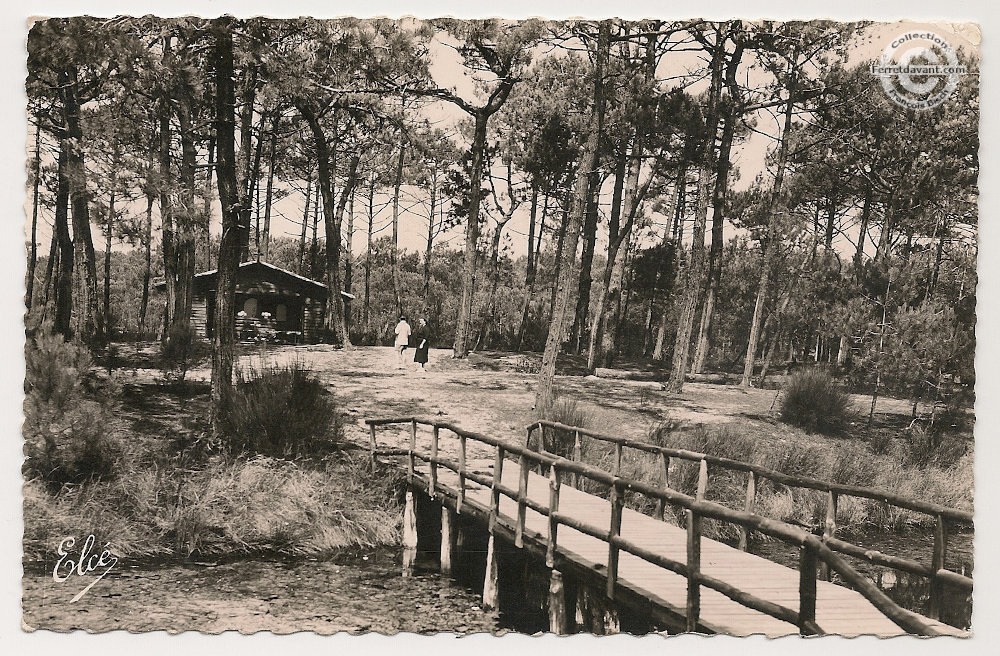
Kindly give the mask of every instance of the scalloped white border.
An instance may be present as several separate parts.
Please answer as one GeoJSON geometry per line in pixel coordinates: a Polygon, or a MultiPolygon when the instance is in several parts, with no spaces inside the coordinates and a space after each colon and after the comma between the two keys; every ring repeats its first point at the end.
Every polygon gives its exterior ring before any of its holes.
{"type": "Polygon", "coordinates": [[[888,654],[994,653],[1000,633],[1000,581],[996,546],[1000,521],[993,504],[1000,500],[996,470],[1000,457],[1000,339],[1000,214],[1000,166],[989,146],[1000,143],[1000,101],[996,73],[1000,59],[1000,22],[991,0],[838,0],[834,3],[808,0],[674,0],[630,0],[618,4],[593,0],[509,0],[487,4],[456,0],[413,0],[390,2],[367,0],[43,0],[33,3],[7,1],[0,5],[0,193],[0,318],[0,364],[8,369],[0,378],[0,646],[6,653],[105,654],[139,651],[150,654],[207,653],[275,654],[305,650],[333,654],[536,654],[596,655],[612,651],[636,655],[745,653],[796,654],[831,651],[888,654]],[[600,639],[584,636],[569,638],[510,636],[497,639],[483,634],[459,639],[451,635],[431,637],[404,636],[320,637],[310,634],[242,636],[230,633],[218,636],[114,633],[100,635],[40,633],[26,634],[20,630],[21,447],[20,434],[23,369],[23,279],[26,267],[23,247],[25,155],[24,41],[28,16],[133,14],[182,15],[299,16],[452,16],[468,18],[498,15],[509,18],[540,16],[550,18],[622,16],[626,18],[671,17],[804,19],[822,17],[840,19],[973,21],[982,24],[983,40],[981,195],[980,268],[977,368],[977,583],[973,638],[969,641],[859,638],[847,643],[836,637],[819,640],[714,637],[640,638],[621,636],[600,639]]]}

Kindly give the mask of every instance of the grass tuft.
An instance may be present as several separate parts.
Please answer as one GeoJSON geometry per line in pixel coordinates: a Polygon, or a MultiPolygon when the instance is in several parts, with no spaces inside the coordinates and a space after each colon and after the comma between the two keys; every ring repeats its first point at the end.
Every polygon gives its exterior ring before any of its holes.
{"type": "Polygon", "coordinates": [[[853,409],[850,397],[836,382],[828,372],[814,368],[795,373],[789,380],[785,387],[780,413],[781,420],[789,424],[801,427],[808,431],[828,435],[835,435],[842,432],[853,413],[853,409]]]}
{"type": "Polygon", "coordinates": [[[283,366],[267,365],[253,366],[238,372],[236,386],[224,403],[220,424],[226,445],[232,453],[292,458],[326,454],[338,448],[343,439],[343,426],[334,398],[317,378],[310,375],[300,361],[283,366]]]}

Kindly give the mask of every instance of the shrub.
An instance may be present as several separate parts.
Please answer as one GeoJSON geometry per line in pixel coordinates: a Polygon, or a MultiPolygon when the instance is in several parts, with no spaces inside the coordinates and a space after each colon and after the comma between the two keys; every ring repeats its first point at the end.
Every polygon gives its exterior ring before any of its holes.
{"type": "Polygon", "coordinates": [[[908,445],[906,456],[909,463],[919,467],[924,467],[933,463],[946,467],[951,466],[965,455],[967,448],[964,438],[960,435],[939,430],[935,427],[915,422],[907,431],[908,445]]]}
{"type": "MultiPolygon", "coordinates": [[[[537,418],[575,427],[586,428],[592,424],[593,418],[591,413],[581,408],[576,400],[556,398],[549,407],[538,409],[537,418]]],[[[570,431],[545,428],[543,449],[563,457],[571,458],[575,441],[575,434],[570,431]]]]}
{"type": "Polygon", "coordinates": [[[108,406],[114,395],[114,385],[108,381],[101,381],[91,373],[92,359],[85,346],[65,342],[61,336],[39,329],[26,347],[26,368],[23,436],[25,440],[25,476],[39,478],[54,486],[113,476],[120,450],[116,441],[109,432],[110,412],[108,406]]]}
{"type": "Polygon", "coordinates": [[[793,374],[785,387],[780,413],[781,421],[801,427],[808,431],[831,435],[842,431],[853,412],[850,396],[837,384],[829,373],[816,369],[810,369],[793,374]]]}
{"type": "Polygon", "coordinates": [[[165,377],[168,382],[183,382],[189,370],[201,359],[206,355],[206,348],[198,341],[195,329],[189,324],[174,324],[170,328],[161,350],[161,366],[165,377]]]}
{"type": "Polygon", "coordinates": [[[876,455],[885,455],[891,452],[893,445],[893,436],[891,431],[887,430],[875,430],[870,435],[868,439],[869,447],[872,453],[876,455]]]}
{"type": "Polygon", "coordinates": [[[258,454],[276,457],[299,457],[322,454],[336,449],[342,437],[343,429],[339,413],[333,398],[320,381],[310,375],[299,361],[289,365],[252,367],[245,371],[238,371],[235,388],[224,401],[220,417],[221,430],[229,450],[238,453],[258,454]]]}

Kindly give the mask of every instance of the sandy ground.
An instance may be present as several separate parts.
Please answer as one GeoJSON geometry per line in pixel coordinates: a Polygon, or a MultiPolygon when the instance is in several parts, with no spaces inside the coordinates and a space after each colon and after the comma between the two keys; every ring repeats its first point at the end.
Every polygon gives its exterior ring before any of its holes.
{"type": "MultiPolygon", "coordinates": [[[[368,445],[367,429],[362,421],[367,418],[414,415],[439,418],[473,431],[513,440],[524,439],[526,427],[534,419],[534,399],[537,375],[524,371],[537,369],[541,354],[473,353],[467,360],[452,359],[450,349],[432,349],[426,371],[417,370],[409,351],[401,367],[392,347],[360,347],[343,350],[324,345],[275,348],[240,359],[241,366],[259,366],[262,362],[279,364],[298,359],[330,385],[349,417],[348,439],[368,445]]],[[[592,429],[641,440],[665,420],[687,425],[736,423],[748,430],[763,432],[777,439],[803,439],[803,434],[776,421],[779,391],[746,389],[735,386],[688,382],[681,394],[667,393],[659,383],[606,379],[580,375],[579,358],[565,357],[560,359],[560,370],[575,375],[557,375],[556,386],[561,397],[575,400],[590,415],[592,429]]],[[[404,445],[408,438],[405,430],[382,429],[378,433],[379,445],[404,445]]],[[[910,414],[907,402],[885,397],[879,400],[878,413],[910,414]]],[[[854,396],[859,413],[867,413],[870,397],[854,396]]],[[[208,380],[208,369],[193,371],[193,377],[208,380]]]]}
{"type": "MultiPolygon", "coordinates": [[[[297,359],[328,383],[341,402],[353,424],[349,437],[367,445],[364,418],[415,415],[438,417],[472,430],[510,439],[523,439],[526,425],[532,420],[537,375],[523,372],[537,366],[541,354],[473,354],[466,360],[453,360],[450,349],[432,349],[426,371],[418,371],[409,351],[401,367],[392,347],[360,347],[343,350],[326,345],[273,347],[240,358],[240,367],[287,363],[297,359]]],[[[666,420],[693,425],[736,422],[768,424],[770,432],[781,431],[775,420],[779,391],[743,388],[736,386],[689,382],[680,395],[665,392],[659,383],[608,379],[579,375],[557,375],[556,386],[562,397],[575,400],[592,415],[594,428],[635,438],[645,437],[652,428],[666,420]]],[[[149,383],[157,379],[161,372],[150,369],[123,369],[117,374],[125,382],[149,383]]],[[[878,413],[909,414],[907,402],[883,397],[878,403],[878,413]]],[[[201,367],[188,373],[189,380],[209,381],[210,371],[201,367]]],[[[576,374],[579,368],[573,358],[562,358],[559,369],[576,374]]],[[[854,396],[858,410],[867,412],[870,397],[854,396]]]]}

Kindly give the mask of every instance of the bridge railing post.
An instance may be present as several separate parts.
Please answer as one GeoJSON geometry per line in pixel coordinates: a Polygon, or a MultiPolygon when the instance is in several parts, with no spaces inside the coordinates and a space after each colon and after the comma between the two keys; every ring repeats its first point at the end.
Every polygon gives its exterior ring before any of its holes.
{"type": "Polygon", "coordinates": [[[696,632],[700,618],[700,582],[699,584],[701,553],[701,518],[693,509],[688,509],[686,513],[687,525],[687,573],[686,632],[696,632]]]}
{"type": "Polygon", "coordinates": [[[699,471],[696,495],[696,499],[700,501],[705,499],[708,482],[708,465],[705,458],[701,458],[699,462],[699,471]]]}
{"type": "Polygon", "coordinates": [[[619,547],[615,544],[615,540],[620,537],[621,531],[623,504],[623,491],[620,483],[616,480],[612,486],[610,499],[611,507],[610,525],[608,535],[607,595],[609,599],[614,599],[617,582],[619,555],[619,547]]]}
{"type": "Polygon", "coordinates": [[[937,573],[945,569],[947,546],[947,529],[943,515],[937,514],[936,520],[931,568],[932,572],[930,582],[929,617],[934,620],[940,620],[942,605],[942,582],[937,573]]]}
{"type": "Polygon", "coordinates": [[[430,457],[428,487],[428,494],[432,499],[436,498],[437,478],[438,453],[439,445],[439,427],[434,424],[432,432],[432,437],[430,457]]]}
{"type": "MultiPolygon", "coordinates": [[[[576,462],[582,462],[582,447],[581,436],[579,430],[575,430],[574,435],[573,460],[576,462]]],[[[580,475],[576,472],[572,472],[572,486],[576,489],[580,489],[580,475]]]]}
{"type": "Polygon", "coordinates": [[[615,442],[614,449],[614,464],[612,474],[617,477],[621,475],[621,470],[623,450],[623,445],[619,442],[615,442]]]}
{"type": "Polygon", "coordinates": [[[520,471],[517,501],[517,516],[515,530],[515,545],[518,549],[523,547],[523,535],[525,526],[526,514],[526,506],[528,482],[530,470],[530,463],[526,455],[522,454],[519,458],[519,467],[520,471]]]}
{"type": "MultiPolygon", "coordinates": [[[[827,494],[827,499],[826,514],[822,539],[825,544],[830,539],[835,537],[837,527],[836,520],[838,504],[838,493],[831,490],[827,494]]],[[[828,565],[825,561],[820,563],[820,575],[824,581],[831,581],[831,573],[828,565]]]]}
{"type": "Polygon", "coordinates": [[[499,512],[500,492],[499,487],[502,482],[502,477],[505,454],[505,450],[503,446],[497,445],[496,448],[491,491],[489,522],[489,530],[492,535],[499,512]]]}
{"type": "Polygon", "coordinates": [[[800,554],[799,571],[800,575],[799,590],[799,601],[798,624],[801,634],[806,635],[815,633],[817,590],[817,555],[813,548],[804,543],[800,548],[800,554]]]}
{"type": "Polygon", "coordinates": [[[464,434],[459,434],[459,442],[460,446],[459,455],[459,488],[457,492],[456,509],[456,513],[461,514],[462,508],[465,498],[466,476],[466,455],[467,439],[464,434]]]}
{"type": "MultiPolygon", "coordinates": [[[[756,473],[751,470],[748,473],[744,510],[748,513],[753,513],[755,504],[756,490],[756,473]]],[[[739,525],[739,540],[738,549],[741,551],[747,551],[750,530],[744,525],[739,525]]]]}
{"type": "MultiPolygon", "coordinates": [[[[670,456],[665,452],[660,452],[662,463],[663,480],[662,487],[664,490],[669,489],[669,480],[670,456]]],[[[657,518],[662,521],[665,515],[665,500],[662,498],[658,498],[656,502],[656,510],[655,510],[657,518]]]]}
{"type": "Polygon", "coordinates": [[[550,489],[548,513],[548,540],[546,554],[546,566],[550,568],[555,568],[555,556],[557,548],[557,540],[558,526],[557,515],[559,508],[561,483],[558,468],[553,463],[550,467],[549,478],[550,489]]]}

